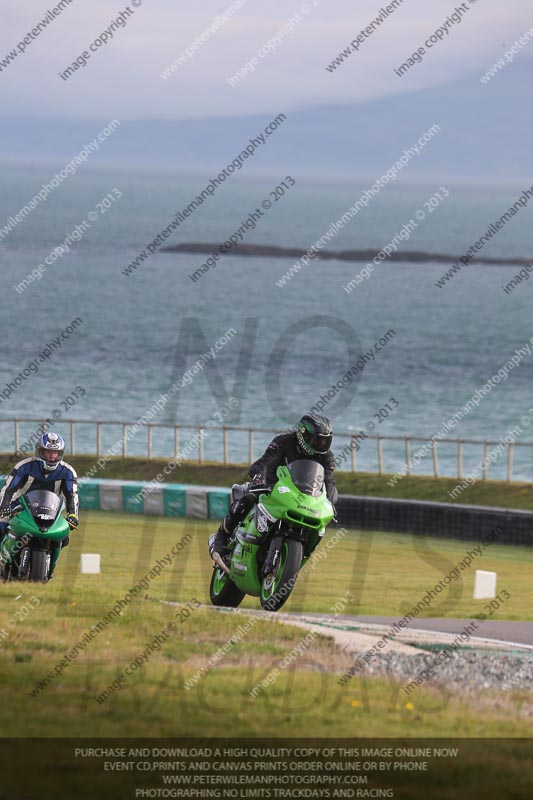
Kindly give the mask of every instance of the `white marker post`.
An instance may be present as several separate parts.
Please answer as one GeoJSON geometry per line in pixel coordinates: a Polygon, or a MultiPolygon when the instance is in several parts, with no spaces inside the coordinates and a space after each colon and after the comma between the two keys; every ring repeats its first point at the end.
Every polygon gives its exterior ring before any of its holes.
{"type": "Polygon", "coordinates": [[[100,574],[100,554],[81,554],[81,574],[100,574]]]}
{"type": "Polygon", "coordinates": [[[498,573],[480,570],[476,570],[475,575],[475,580],[473,598],[476,599],[481,599],[494,598],[496,595],[496,590],[497,574],[498,573]]]}

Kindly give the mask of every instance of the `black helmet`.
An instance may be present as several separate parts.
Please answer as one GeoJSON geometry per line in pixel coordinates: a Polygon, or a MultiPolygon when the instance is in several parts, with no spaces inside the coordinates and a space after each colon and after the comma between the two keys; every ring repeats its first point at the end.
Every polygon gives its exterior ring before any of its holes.
{"type": "Polygon", "coordinates": [[[333,433],[330,421],[326,418],[312,413],[308,413],[303,416],[300,421],[296,432],[298,444],[300,448],[306,455],[310,456],[318,454],[326,454],[329,450],[331,446],[333,433]]]}

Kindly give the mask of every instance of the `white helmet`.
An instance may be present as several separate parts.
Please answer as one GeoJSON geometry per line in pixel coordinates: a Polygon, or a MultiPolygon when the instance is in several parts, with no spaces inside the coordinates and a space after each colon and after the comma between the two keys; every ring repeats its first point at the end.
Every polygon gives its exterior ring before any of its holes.
{"type": "Polygon", "coordinates": [[[59,435],[53,432],[49,432],[42,435],[37,442],[35,448],[35,456],[42,462],[44,471],[52,471],[56,468],[63,457],[65,449],[65,444],[63,438],[59,435]]]}

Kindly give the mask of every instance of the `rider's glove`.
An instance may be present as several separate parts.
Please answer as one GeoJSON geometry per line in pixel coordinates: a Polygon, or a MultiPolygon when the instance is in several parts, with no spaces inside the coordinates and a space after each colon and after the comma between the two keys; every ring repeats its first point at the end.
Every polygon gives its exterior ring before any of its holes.
{"type": "Polygon", "coordinates": [[[78,526],[79,525],[79,521],[76,515],[74,514],[68,514],[66,518],[66,520],[69,526],[70,530],[75,530],[78,526]]]}
{"type": "Polygon", "coordinates": [[[11,508],[8,504],[8,506],[4,506],[0,507],[0,519],[2,519],[7,520],[11,518],[12,514],[11,508]]]}
{"type": "Polygon", "coordinates": [[[268,487],[263,476],[259,472],[252,477],[252,478],[249,484],[249,490],[256,490],[260,489],[267,490],[268,487]]]}

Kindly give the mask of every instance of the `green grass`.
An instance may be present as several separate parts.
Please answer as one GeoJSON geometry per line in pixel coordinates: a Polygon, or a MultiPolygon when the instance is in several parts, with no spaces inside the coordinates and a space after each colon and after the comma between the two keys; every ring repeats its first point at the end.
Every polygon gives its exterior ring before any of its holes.
{"type": "MultiPolygon", "coordinates": [[[[480,481],[464,490],[457,499],[452,500],[448,494],[457,484],[457,478],[437,478],[414,476],[402,479],[394,486],[389,486],[387,482],[391,476],[359,472],[355,473],[336,471],[335,476],[337,486],[341,494],[412,499],[452,503],[482,505],[533,510],[533,486],[527,483],[491,481],[480,481]]],[[[168,482],[191,484],[229,486],[233,483],[247,480],[247,464],[224,466],[212,463],[201,465],[190,462],[185,462],[163,479],[168,482]]],[[[144,480],[150,481],[160,472],[166,461],[161,459],[151,460],[130,457],[125,459],[112,458],[95,477],[115,479],[144,480]]],[[[76,456],[68,459],[82,477],[94,464],[97,459],[93,456],[76,456]]],[[[0,460],[5,460],[5,456],[0,455],[0,460]]]]}
{"type": "MultiPolygon", "coordinates": [[[[531,724],[516,715],[516,695],[480,706],[421,687],[412,701],[401,698],[399,685],[386,679],[353,680],[342,689],[335,681],[351,662],[323,636],[296,662],[296,670],[286,669],[264,695],[252,699],[248,692],[306,635],[301,629],[285,626],[274,618],[261,620],[190,692],[182,686],[245,621],[245,614],[195,608],[180,622],[179,608],[160,603],[164,600],[207,602],[211,568],[205,546],[210,524],[198,521],[85,512],[79,530],[60,560],[55,580],[48,585],[7,583],[0,586],[0,635],[0,728],[3,736],[225,736],[306,736],[311,730],[315,736],[531,736],[531,724]],[[113,620],[62,673],[35,697],[28,694],[102,616],[190,531],[194,537],[178,558],[113,620]],[[177,628],[143,668],[127,679],[125,688],[100,705],[96,699],[171,621],[177,628]],[[79,575],[80,552],[101,553],[101,575],[79,575]],[[23,618],[21,608],[30,609],[23,618]]],[[[401,616],[474,545],[432,539],[428,549],[420,551],[421,537],[351,531],[306,578],[297,584],[286,610],[328,611],[350,589],[357,600],[345,612],[401,616]]],[[[476,565],[498,571],[500,588],[506,586],[512,597],[494,617],[500,619],[533,618],[530,579],[533,555],[529,549],[493,546],[476,565]]],[[[439,605],[428,608],[427,615],[472,616],[482,610],[483,602],[470,600],[474,566],[465,573],[457,599],[447,590],[439,596],[439,605]]],[[[258,601],[250,597],[242,606],[259,608],[258,601]]]]}

